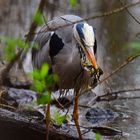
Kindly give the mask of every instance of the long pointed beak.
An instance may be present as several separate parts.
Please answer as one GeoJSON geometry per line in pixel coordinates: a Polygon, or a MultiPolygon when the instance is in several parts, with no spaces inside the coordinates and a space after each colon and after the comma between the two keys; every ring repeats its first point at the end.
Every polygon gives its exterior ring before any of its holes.
{"type": "Polygon", "coordinates": [[[97,71],[98,67],[95,56],[93,50],[93,48],[91,47],[87,48],[89,47],[84,47],[85,51],[87,55],[87,57],[90,62],[94,68],[95,69],[96,69],[97,71]]]}

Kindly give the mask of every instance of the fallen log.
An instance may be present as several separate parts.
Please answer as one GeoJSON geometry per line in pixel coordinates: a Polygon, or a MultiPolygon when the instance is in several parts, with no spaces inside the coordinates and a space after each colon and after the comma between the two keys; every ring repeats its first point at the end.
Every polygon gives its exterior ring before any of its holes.
{"type": "MultiPolygon", "coordinates": [[[[27,108],[26,109],[26,105],[30,104],[31,102],[36,100],[36,93],[30,90],[19,89],[11,88],[6,88],[6,92],[2,92],[1,96],[0,97],[1,105],[6,105],[0,107],[0,140],[45,140],[45,134],[46,130],[45,125],[44,115],[39,112],[38,110],[34,110],[27,108]]],[[[68,133],[67,130],[63,131],[59,128],[55,126],[51,125],[50,128],[49,139],[52,140],[78,140],[77,136],[73,133],[72,133],[69,131],[68,133]]]]}
{"type": "MultiPolygon", "coordinates": [[[[28,117],[20,112],[14,112],[0,108],[0,139],[3,140],[45,140],[45,123],[42,119],[42,121],[35,119],[30,116],[31,117],[28,117]]],[[[50,128],[50,140],[78,140],[76,137],[68,135],[68,134],[57,130],[54,128],[50,128]]]]}

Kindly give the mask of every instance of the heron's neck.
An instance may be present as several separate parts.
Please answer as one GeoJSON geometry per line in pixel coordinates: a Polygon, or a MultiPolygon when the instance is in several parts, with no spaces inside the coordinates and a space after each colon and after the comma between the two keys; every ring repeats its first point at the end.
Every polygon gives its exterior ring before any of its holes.
{"type": "Polygon", "coordinates": [[[76,46],[78,49],[80,55],[81,63],[87,62],[86,61],[86,56],[83,50],[79,44],[77,42],[76,46]]]}

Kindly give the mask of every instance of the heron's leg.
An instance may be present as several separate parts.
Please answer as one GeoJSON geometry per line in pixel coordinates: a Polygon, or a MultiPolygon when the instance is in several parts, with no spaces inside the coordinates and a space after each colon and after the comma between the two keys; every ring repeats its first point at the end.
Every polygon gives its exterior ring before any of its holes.
{"type": "Polygon", "coordinates": [[[49,132],[50,118],[51,118],[50,113],[50,103],[46,105],[46,140],[49,140],[49,132]]]}
{"type": "Polygon", "coordinates": [[[74,94],[76,94],[75,97],[74,102],[74,106],[73,117],[75,124],[79,137],[80,140],[82,140],[82,137],[81,130],[80,130],[78,118],[79,118],[78,113],[78,99],[79,95],[78,97],[79,92],[79,91],[74,94]]]}

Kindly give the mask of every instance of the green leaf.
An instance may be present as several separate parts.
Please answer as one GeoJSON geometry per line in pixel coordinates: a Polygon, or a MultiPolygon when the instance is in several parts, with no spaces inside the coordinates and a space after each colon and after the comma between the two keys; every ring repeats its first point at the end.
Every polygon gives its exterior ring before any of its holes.
{"type": "Polygon", "coordinates": [[[49,69],[49,68],[48,64],[44,64],[41,68],[40,70],[35,69],[31,74],[30,73],[31,78],[32,76],[34,81],[33,86],[35,90],[36,91],[40,93],[42,93],[46,88],[46,77],[48,73],[49,69]]]}
{"type": "Polygon", "coordinates": [[[140,50],[140,42],[129,42],[131,43],[127,43],[126,45],[128,48],[137,49],[135,50],[140,50]]]}
{"type": "Polygon", "coordinates": [[[37,25],[41,26],[43,24],[43,20],[42,15],[40,11],[36,12],[36,13],[33,18],[33,20],[37,25]]]}
{"type": "Polygon", "coordinates": [[[32,77],[33,75],[34,80],[42,80],[41,76],[40,75],[40,71],[38,70],[34,70],[31,74],[32,77]]]}
{"type": "Polygon", "coordinates": [[[4,51],[5,59],[9,60],[9,61],[15,57],[16,51],[16,43],[15,39],[10,38],[6,37],[4,40],[6,44],[6,48],[5,46],[4,51]]]}
{"type": "Polygon", "coordinates": [[[59,80],[59,78],[57,74],[53,74],[53,76],[54,82],[58,82],[59,80]]]}
{"type": "Polygon", "coordinates": [[[46,77],[48,74],[49,69],[49,65],[45,63],[45,64],[42,65],[41,69],[40,74],[42,78],[46,78],[46,77]]]}
{"type": "Polygon", "coordinates": [[[39,94],[38,101],[37,100],[38,104],[46,104],[51,103],[51,99],[52,101],[51,97],[51,93],[50,92],[46,92],[42,94],[39,94]]]}
{"type": "Polygon", "coordinates": [[[53,74],[50,75],[48,75],[46,79],[46,83],[48,84],[46,84],[48,88],[50,88],[57,82],[55,81],[59,78],[56,77],[59,77],[53,74]]]}
{"type": "Polygon", "coordinates": [[[32,48],[37,49],[39,48],[39,45],[38,44],[34,42],[32,46],[32,48]]]}
{"type": "Polygon", "coordinates": [[[35,90],[36,91],[40,93],[44,91],[46,87],[45,81],[34,80],[34,85],[33,86],[35,90]]]}
{"type": "Polygon", "coordinates": [[[96,133],[96,140],[101,140],[101,135],[98,133],[96,133]]]}
{"type": "Polygon", "coordinates": [[[75,7],[77,2],[77,0],[69,0],[71,7],[75,7]]]}
{"type": "Polygon", "coordinates": [[[16,49],[17,47],[21,48],[25,49],[23,48],[27,48],[30,46],[26,43],[25,42],[25,41],[19,38],[15,38],[5,37],[1,37],[1,40],[4,41],[5,45],[6,43],[6,47],[4,49],[4,54],[6,59],[9,60],[13,59],[16,53],[16,49]]]}
{"type": "Polygon", "coordinates": [[[17,46],[20,48],[25,49],[29,48],[29,44],[27,43],[25,43],[25,41],[19,38],[17,39],[16,40],[17,46]]]}
{"type": "Polygon", "coordinates": [[[62,125],[62,123],[64,123],[67,119],[66,115],[61,115],[57,110],[54,115],[54,119],[56,124],[58,125],[62,125]]]}

